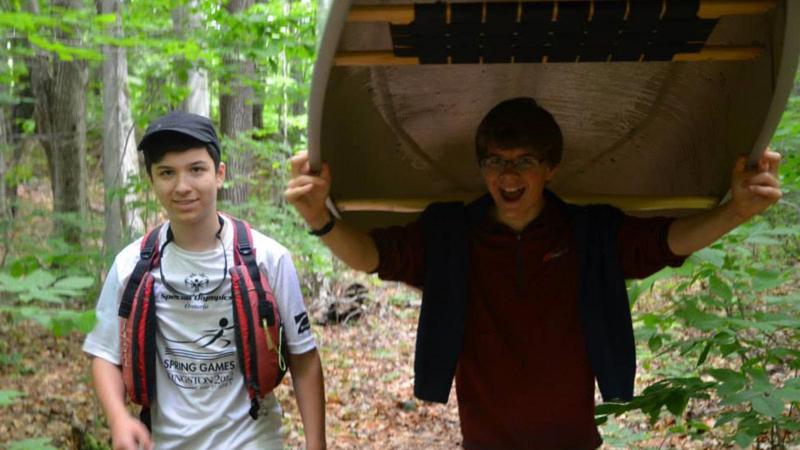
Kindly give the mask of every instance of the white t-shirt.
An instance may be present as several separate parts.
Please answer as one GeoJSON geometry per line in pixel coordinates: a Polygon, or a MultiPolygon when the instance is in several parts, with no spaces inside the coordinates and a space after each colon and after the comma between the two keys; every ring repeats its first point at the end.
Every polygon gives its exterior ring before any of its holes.
{"type": "MultiPolygon", "coordinates": [[[[233,263],[233,226],[226,217],[221,236],[222,244],[213,250],[201,252],[186,251],[172,242],[165,247],[159,267],[152,271],[155,281],[157,333],[156,399],[151,407],[152,435],[157,449],[269,449],[282,447],[280,430],[281,410],[272,392],[263,399],[258,420],[253,420],[249,414],[250,403],[236,355],[230,274],[224,271],[223,246],[229,270],[233,263]],[[172,289],[168,289],[162,281],[162,277],[172,289]]],[[[300,354],[312,350],[315,346],[295,269],[287,248],[253,229],[252,234],[257,263],[265,273],[278,303],[278,309],[284,326],[289,354],[300,354]]],[[[121,364],[120,359],[118,306],[126,284],[139,257],[141,239],[137,239],[118,254],[104,284],[97,305],[97,325],[84,341],[83,351],[117,365],[121,364]]],[[[165,242],[168,223],[161,228],[160,244],[165,242]]]]}

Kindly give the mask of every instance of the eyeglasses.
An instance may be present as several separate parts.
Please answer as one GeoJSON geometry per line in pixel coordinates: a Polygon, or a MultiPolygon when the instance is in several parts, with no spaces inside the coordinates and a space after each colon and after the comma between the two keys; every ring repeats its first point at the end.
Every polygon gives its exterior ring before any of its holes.
{"type": "Polygon", "coordinates": [[[532,156],[524,156],[514,159],[505,159],[499,156],[491,156],[483,159],[480,163],[480,167],[485,171],[501,173],[505,171],[508,166],[518,173],[524,172],[538,168],[541,164],[540,160],[532,156]]]}

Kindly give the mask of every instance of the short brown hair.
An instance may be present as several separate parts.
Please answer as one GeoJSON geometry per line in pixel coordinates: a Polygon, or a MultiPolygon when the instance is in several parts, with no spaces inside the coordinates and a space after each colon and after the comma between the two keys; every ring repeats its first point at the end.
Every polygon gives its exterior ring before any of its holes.
{"type": "Polygon", "coordinates": [[[215,148],[208,144],[183,133],[172,131],[162,131],[148,141],[146,148],[142,148],[144,156],[145,166],[148,176],[152,176],[151,170],[153,164],[159,163],[167,153],[172,152],[178,153],[193,149],[202,148],[206,149],[214,163],[215,170],[220,168],[220,157],[215,148]]]}
{"type": "Polygon", "coordinates": [[[523,148],[531,151],[545,162],[554,167],[560,163],[563,151],[563,136],[560,128],[551,114],[539,105],[532,97],[519,97],[503,101],[489,111],[478,126],[475,139],[476,155],[479,161],[483,160],[487,155],[489,147],[504,149],[523,148]]]}

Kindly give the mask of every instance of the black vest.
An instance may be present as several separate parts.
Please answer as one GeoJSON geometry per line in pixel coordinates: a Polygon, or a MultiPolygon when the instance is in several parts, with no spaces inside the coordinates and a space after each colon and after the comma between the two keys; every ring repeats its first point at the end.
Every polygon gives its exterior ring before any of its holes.
{"type": "MultiPolygon", "coordinates": [[[[493,203],[491,196],[487,195],[465,206],[461,203],[435,203],[426,208],[419,218],[423,233],[425,270],[421,310],[417,332],[414,395],[423,400],[443,403],[447,402],[459,355],[462,349],[468,297],[468,284],[471,229],[484,219],[493,203]]],[[[631,400],[633,393],[636,366],[634,337],[626,287],[617,252],[617,234],[623,215],[618,209],[607,205],[578,206],[565,203],[547,189],[545,195],[548,201],[566,209],[573,221],[573,229],[579,254],[579,273],[578,308],[590,362],[604,401],[631,400]]]]}

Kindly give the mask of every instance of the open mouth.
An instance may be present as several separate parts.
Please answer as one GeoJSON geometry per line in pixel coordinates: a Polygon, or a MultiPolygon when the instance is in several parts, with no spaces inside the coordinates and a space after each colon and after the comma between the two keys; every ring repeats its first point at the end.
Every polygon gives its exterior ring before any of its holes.
{"type": "Polygon", "coordinates": [[[503,200],[507,202],[514,202],[520,199],[523,195],[525,190],[522,186],[518,188],[511,189],[505,188],[500,188],[499,192],[503,200]]]}

